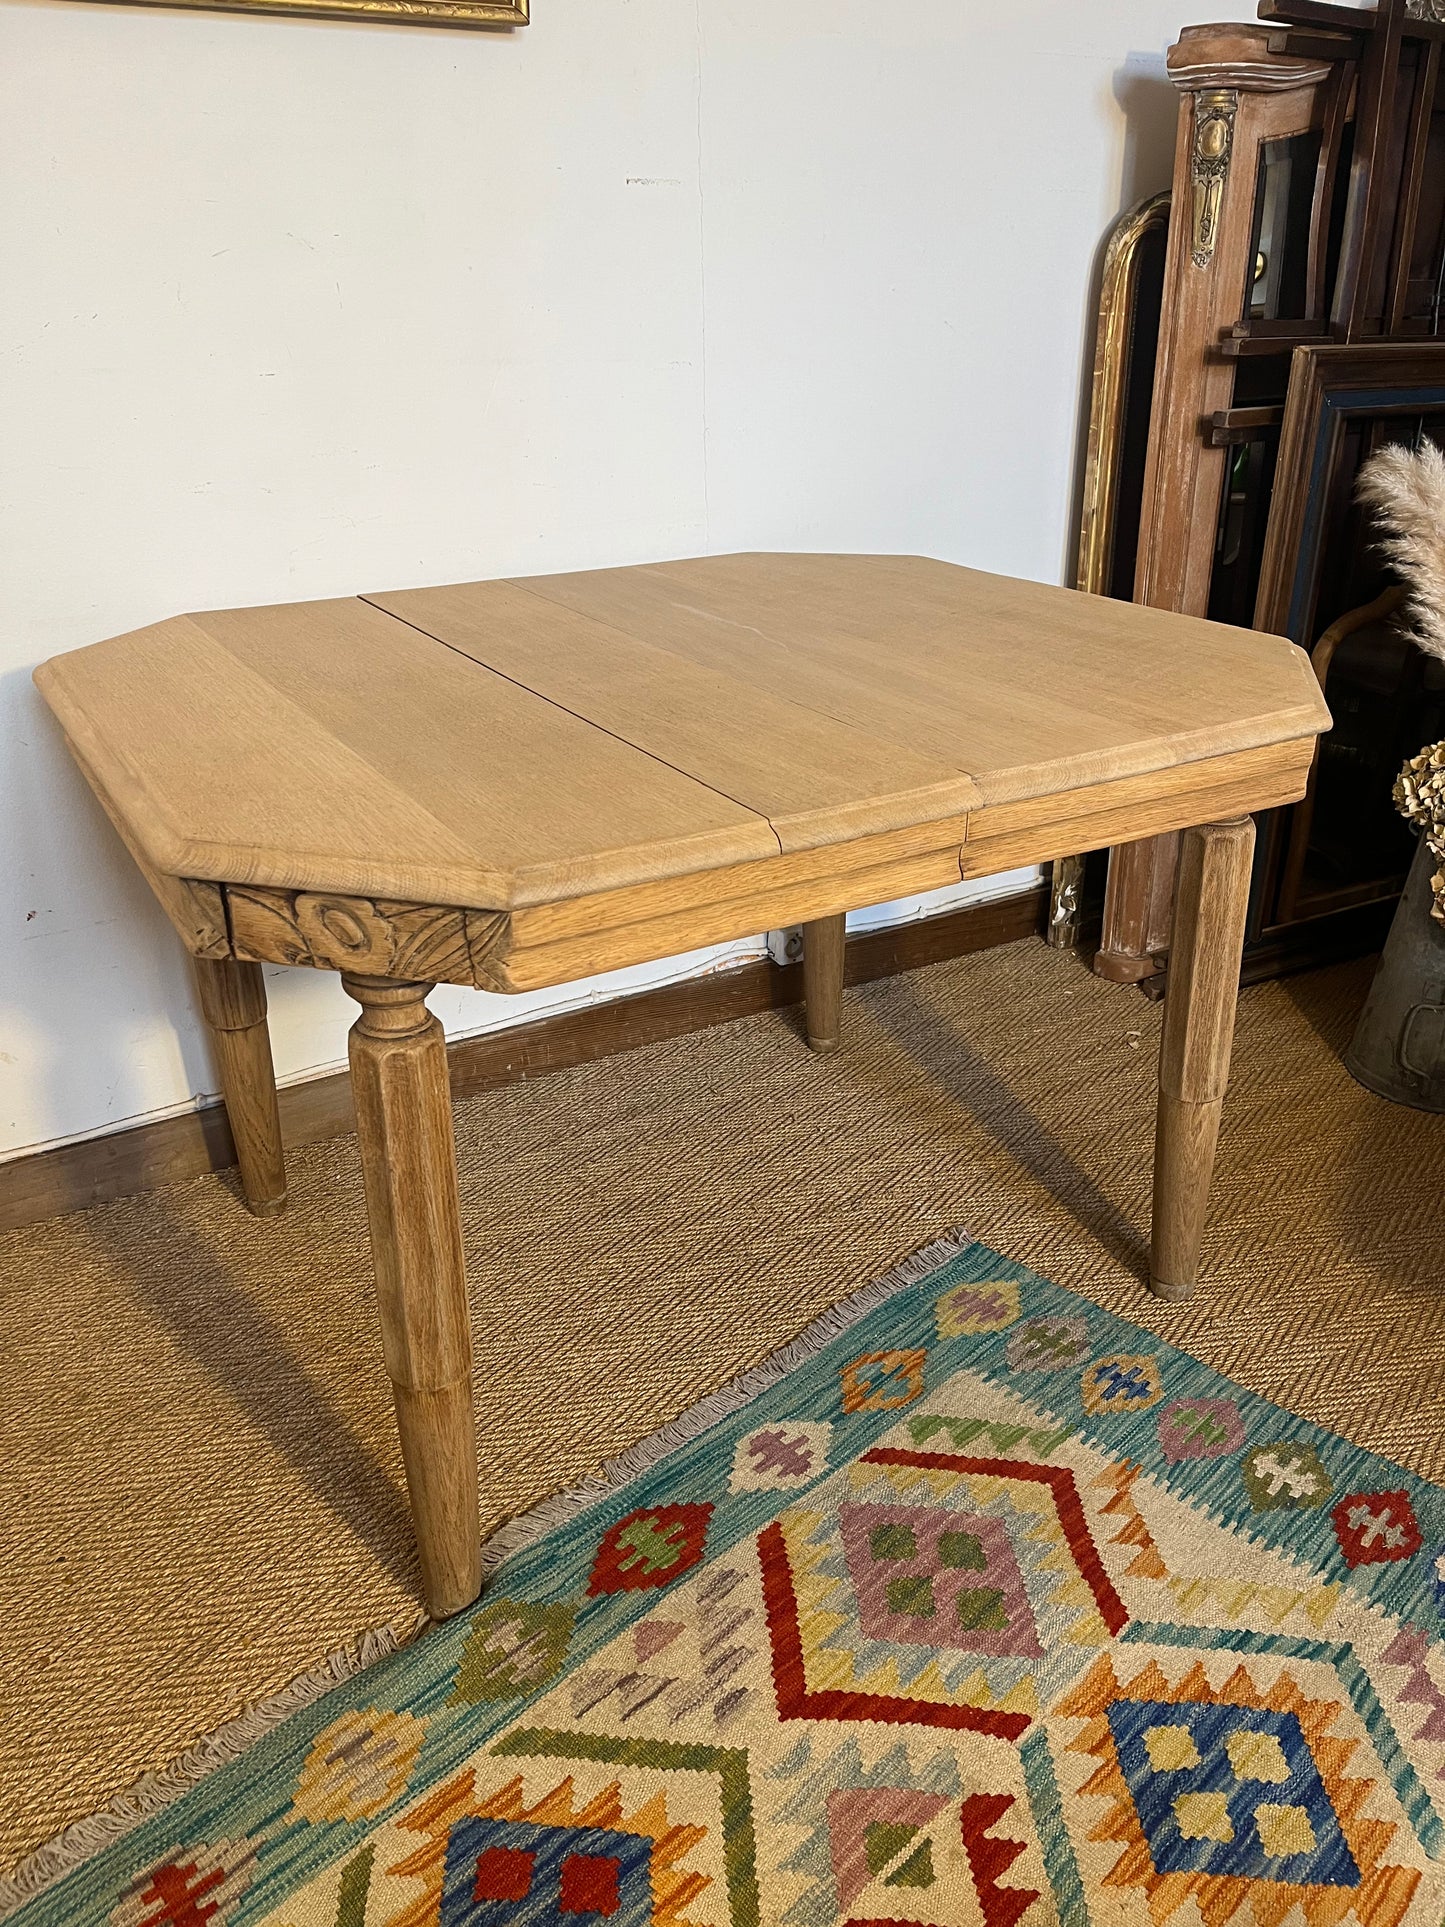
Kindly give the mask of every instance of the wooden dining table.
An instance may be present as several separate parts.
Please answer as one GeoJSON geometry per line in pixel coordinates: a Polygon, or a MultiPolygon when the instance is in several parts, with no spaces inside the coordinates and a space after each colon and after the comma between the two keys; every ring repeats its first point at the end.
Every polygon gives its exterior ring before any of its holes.
{"type": "MultiPolygon", "coordinates": [[[[445,1041],[424,1000],[438,981],[516,994],[788,925],[803,924],[807,1036],[822,1051],[840,1042],[845,912],[1059,857],[1183,829],[1159,1078],[1151,1269],[1153,1291],[1177,1299],[1194,1288],[1229,1061],[1257,812],[1301,798],[1328,713],[1306,656],[1287,640],[911,556],[744,554],[179,616],[51,659],[35,673],[72,753],[192,956],[248,1203],[257,1214],[280,1212],[287,1192],[261,966],[333,970],[360,1007],[349,1047],[384,1353],[394,1397],[428,1608],[438,1619],[464,1608],[480,1591],[479,1480],[470,1330],[445,1041]]],[[[1060,1007],[1058,1050],[1072,1049],[1068,1013],[1060,1007]]]]}

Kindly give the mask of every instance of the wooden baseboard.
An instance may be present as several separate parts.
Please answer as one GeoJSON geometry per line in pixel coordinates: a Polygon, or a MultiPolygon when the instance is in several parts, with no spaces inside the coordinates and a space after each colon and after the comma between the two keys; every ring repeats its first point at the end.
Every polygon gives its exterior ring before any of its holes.
{"type": "MultiPolygon", "coordinates": [[[[453,1095],[460,1099],[665,1039],[802,1002],[802,967],[763,961],[455,1042],[448,1047],[453,1095]]],[[[18,1227],[231,1166],[235,1155],[223,1107],[216,1103],[200,1110],[0,1163],[0,1229],[18,1227]]],[[[845,978],[853,985],[1040,933],[1047,906],[1047,889],[1040,887],[1011,897],[848,939],[845,978]]],[[[284,1140],[290,1148],[343,1135],[354,1128],[349,1076],[339,1072],[288,1087],[279,1094],[284,1140]]]]}

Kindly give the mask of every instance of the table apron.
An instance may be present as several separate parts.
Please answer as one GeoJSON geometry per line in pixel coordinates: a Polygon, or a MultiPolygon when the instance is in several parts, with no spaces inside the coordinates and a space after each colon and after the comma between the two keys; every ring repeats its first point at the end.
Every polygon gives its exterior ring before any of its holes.
{"type": "Polygon", "coordinates": [[[1309,738],[1056,794],[985,806],[969,817],[615,891],[507,910],[412,904],[239,884],[220,885],[234,957],[419,981],[455,982],[508,994],[569,983],[610,970],[648,963],[701,947],[846,912],[1063,856],[1294,802],[1304,794],[1313,748],[1309,738]]]}

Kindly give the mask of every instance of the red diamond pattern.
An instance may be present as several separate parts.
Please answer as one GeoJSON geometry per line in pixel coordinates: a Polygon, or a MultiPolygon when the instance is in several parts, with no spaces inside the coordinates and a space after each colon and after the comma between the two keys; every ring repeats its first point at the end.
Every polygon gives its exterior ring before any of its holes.
{"type": "Polygon", "coordinates": [[[1370,1564],[1408,1559],[1422,1548],[1422,1536],[1410,1499],[1403,1490],[1349,1495],[1333,1508],[1332,1519],[1344,1559],[1351,1569],[1370,1564]]]}

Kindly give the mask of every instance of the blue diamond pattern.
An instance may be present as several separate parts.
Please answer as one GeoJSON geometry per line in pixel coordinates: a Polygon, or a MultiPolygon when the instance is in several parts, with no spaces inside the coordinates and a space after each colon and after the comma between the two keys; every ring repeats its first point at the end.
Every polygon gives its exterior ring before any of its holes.
{"type": "Polygon", "coordinates": [[[1107,1710],[1116,1752],[1157,1872],[1161,1874],[1189,1872],[1300,1884],[1356,1887],[1361,1877],[1296,1715],[1227,1704],[1163,1703],[1117,1700],[1107,1710]],[[1309,1851],[1274,1856],[1266,1852],[1253,1816],[1261,1804],[1293,1806],[1305,1810],[1316,1845],[1309,1851]],[[1268,1782],[1238,1778],[1226,1747],[1231,1734],[1266,1733],[1276,1738],[1289,1772],[1286,1779],[1268,1782]],[[1174,1802],[1181,1795],[1223,1795],[1233,1839],[1191,1838],[1181,1829],[1174,1802]],[[1145,1742],[1146,1733],[1157,1727],[1188,1729],[1199,1763],[1168,1770],[1155,1767],[1145,1742]]]}
{"type": "Polygon", "coordinates": [[[598,1828],[554,1828],[518,1822],[470,1816],[451,1829],[446,1850],[439,1927],[599,1927],[605,1916],[595,1912],[561,1911],[561,1871],[563,1861],[574,1855],[603,1857],[618,1861],[618,1907],[605,1917],[608,1927],[649,1927],[654,1918],[651,1866],[652,1840],[646,1837],[598,1828]],[[499,1848],[534,1855],[531,1880],[525,1899],[479,1901],[475,1894],[478,1861],[487,1850],[499,1848]]]}

